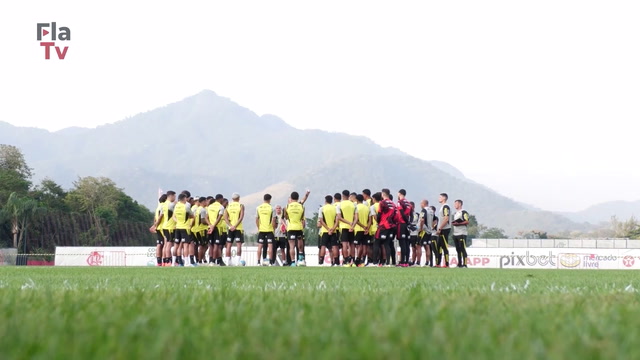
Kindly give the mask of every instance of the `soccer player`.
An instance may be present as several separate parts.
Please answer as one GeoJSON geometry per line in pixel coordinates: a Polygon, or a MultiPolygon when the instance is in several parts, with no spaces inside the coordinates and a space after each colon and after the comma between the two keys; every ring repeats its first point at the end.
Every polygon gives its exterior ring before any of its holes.
{"type": "Polygon", "coordinates": [[[277,205],[275,209],[275,215],[274,219],[275,223],[274,228],[274,234],[277,244],[274,248],[274,254],[277,253],[277,248],[280,248],[282,265],[287,267],[291,262],[291,257],[290,257],[286,235],[287,228],[286,227],[286,222],[283,216],[283,210],[281,206],[277,205]]]}
{"type": "Polygon", "coordinates": [[[434,267],[435,263],[435,259],[439,253],[438,242],[438,238],[437,231],[439,223],[439,218],[437,215],[435,206],[430,206],[429,208],[433,214],[433,217],[431,227],[431,253],[432,255],[430,259],[431,263],[430,267],[434,267]]]}
{"type": "Polygon", "coordinates": [[[198,255],[199,255],[198,248],[200,244],[200,210],[202,209],[200,199],[198,196],[191,201],[191,208],[193,215],[193,217],[190,222],[190,232],[192,240],[190,247],[189,252],[194,254],[195,264],[192,260],[191,264],[197,266],[199,258],[198,255]]]}
{"type": "Polygon", "coordinates": [[[292,262],[290,266],[306,266],[306,263],[304,251],[304,235],[303,230],[305,226],[305,210],[303,205],[299,201],[299,193],[294,191],[290,194],[289,202],[286,207],[284,213],[285,218],[288,222],[288,230],[287,234],[289,245],[289,249],[292,260],[295,258],[297,262],[292,262]],[[296,246],[298,250],[297,258],[295,256],[296,254],[296,246]]]}
{"type": "Polygon", "coordinates": [[[356,197],[357,204],[356,209],[356,222],[354,240],[356,255],[355,265],[358,267],[364,267],[367,254],[368,245],[367,240],[370,225],[370,207],[364,204],[364,196],[359,193],[356,197]]]}
{"type": "Polygon", "coordinates": [[[339,266],[340,264],[338,248],[339,244],[337,239],[337,235],[335,232],[338,226],[336,208],[332,203],[333,200],[331,195],[327,195],[325,198],[325,205],[319,209],[318,219],[321,225],[320,232],[320,245],[321,245],[319,253],[319,265],[323,265],[327,248],[330,251],[332,259],[332,266],[339,266]]]}
{"type": "Polygon", "coordinates": [[[270,203],[272,198],[271,194],[265,194],[263,197],[263,204],[259,205],[256,210],[256,226],[258,229],[258,247],[257,251],[258,265],[260,265],[260,258],[263,257],[263,247],[267,246],[269,258],[264,257],[262,261],[262,265],[268,265],[272,266],[275,262],[275,258],[273,250],[275,220],[274,211],[270,203]]]}
{"type": "Polygon", "coordinates": [[[408,227],[412,211],[410,203],[406,198],[406,190],[400,189],[398,193],[397,214],[398,229],[397,236],[400,244],[401,252],[401,257],[398,266],[405,267],[409,266],[410,246],[409,238],[410,234],[408,227]]]}
{"type": "Polygon", "coordinates": [[[373,202],[371,195],[371,190],[367,188],[362,190],[362,194],[364,199],[365,204],[369,207],[372,206],[373,202]]]}
{"type": "MultiPolygon", "coordinates": [[[[395,210],[394,215],[394,223],[392,226],[392,230],[390,236],[390,247],[393,251],[389,254],[390,258],[390,262],[389,266],[397,266],[396,257],[397,253],[397,249],[396,236],[397,238],[399,224],[398,223],[398,210],[394,203],[395,210]]],[[[393,201],[393,195],[389,193],[389,200],[393,201]]]]}
{"type": "Polygon", "coordinates": [[[420,253],[420,257],[418,257],[418,250],[419,246],[418,241],[418,225],[420,214],[415,211],[415,204],[412,200],[410,203],[411,207],[411,213],[412,213],[408,227],[410,232],[409,235],[409,241],[411,246],[412,252],[410,266],[415,266],[419,265],[421,258],[421,251],[420,253]]]}
{"type": "Polygon", "coordinates": [[[150,229],[149,229],[151,233],[156,233],[156,250],[157,266],[163,266],[162,257],[163,250],[163,246],[165,241],[162,231],[162,218],[163,220],[162,211],[163,204],[167,199],[167,194],[162,194],[159,199],[159,203],[154,214],[154,223],[150,229]]]}
{"type": "Polygon", "coordinates": [[[189,221],[193,216],[190,205],[187,201],[187,194],[181,193],[178,198],[178,202],[175,206],[173,212],[173,220],[176,225],[175,233],[176,253],[176,265],[185,266],[183,256],[190,255],[193,260],[193,255],[188,253],[189,245],[191,243],[191,239],[187,231],[189,228],[189,221]]]}
{"type": "Polygon", "coordinates": [[[200,197],[198,200],[199,205],[197,211],[198,212],[194,212],[194,227],[191,232],[195,231],[196,235],[197,243],[197,248],[194,248],[196,255],[198,263],[201,264],[205,261],[204,256],[206,251],[207,245],[205,238],[206,231],[208,227],[206,224],[207,212],[208,201],[206,197],[200,197]]]}
{"type": "Polygon", "coordinates": [[[372,197],[372,204],[370,207],[369,215],[370,219],[370,228],[369,232],[371,240],[372,245],[369,250],[368,262],[367,266],[378,266],[382,255],[381,250],[381,243],[378,230],[377,216],[379,209],[379,202],[382,200],[381,193],[375,193],[372,197]]]}
{"type": "Polygon", "coordinates": [[[396,226],[396,208],[391,198],[390,189],[384,188],[381,193],[382,200],[379,204],[378,221],[378,228],[379,236],[383,250],[386,256],[386,266],[390,266],[390,263],[392,251],[392,237],[396,226]]]}
{"type": "Polygon", "coordinates": [[[454,242],[456,247],[458,262],[458,267],[463,268],[467,268],[467,262],[466,241],[468,232],[467,231],[467,227],[469,223],[469,215],[467,211],[463,209],[463,201],[458,199],[453,203],[456,211],[453,217],[453,230],[454,242]]]}
{"type": "Polygon", "coordinates": [[[447,244],[451,229],[451,211],[449,205],[447,205],[448,195],[445,193],[441,193],[439,197],[439,202],[441,205],[439,212],[439,222],[438,229],[436,232],[438,239],[437,246],[439,250],[436,259],[437,267],[449,268],[449,257],[448,244],[447,244]],[[441,266],[443,254],[444,256],[445,265],[441,266]]]}
{"type": "Polygon", "coordinates": [[[422,250],[424,247],[425,253],[425,266],[432,266],[431,238],[431,234],[433,219],[433,211],[430,209],[428,200],[421,200],[421,210],[419,216],[418,229],[419,243],[416,248],[417,254],[417,258],[420,265],[422,250]]]}
{"type": "Polygon", "coordinates": [[[163,266],[171,266],[172,260],[172,250],[175,226],[175,222],[173,219],[173,212],[175,205],[176,193],[173,191],[168,191],[166,201],[162,204],[161,216],[156,224],[151,228],[155,228],[162,221],[162,232],[164,240],[163,251],[163,266]]]}
{"type": "MultiPolygon", "coordinates": [[[[215,197],[215,201],[210,203],[207,208],[207,213],[206,224],[208,225],[209,245],[209,266],[223,265],[222,256],[222,247],[225,243],[225,239],[222,238],[221,224],[224,223],[223,218],[225,210],[223,203],[223,195],[218,193],[215,197]]],[[[214,199],[210,199],[211,202],[214,199]]]]}
{"type": "Polygon", "coordinates": [[[242,244],[244,243],[243,224],[244,214],[245,212],[244,205],[240,203],[240,195],[237,193],[232,193],[232,202],[226,207],[225,216],[225,222],[228,227],[228,236],[226,244],[226,256],[227,264],[231,266],[231,245],[235,242],[237,246],[237,253],[236,251],[238,265],[241,262],[242,244]]]}
{"type": "MultiPolygon", "coordinates": [[[[224,220],[224,214],[223,217],[222,221],[220,221],[219,226],[219,230],[221,234],[221,240],[222,244],[221,247],[220,256],[222,256],[223,251],[225,248],[228,241],[228,225],[224,220]]],[[[222,204],[226,211],[227,208],[229,204],[229,200],[227,198],[223,198],[222,204]]],[[[223,261],[222,260],[220,266],[226,266],[227,264],[223,261]]]]}
{"type": "Polygon", "coordinates": [[[342,192],[342,200],[337,208],[337,217],[340,229],[340,240],[342,245],[343,259],[343,266],[348,267],[354,266],[353,261],[355,256],[354,237],[355,236],[354,231],[357,220],[357,213],[356,207],[350,199],[349,201],[350,193],[347,189],[342,192]]]}

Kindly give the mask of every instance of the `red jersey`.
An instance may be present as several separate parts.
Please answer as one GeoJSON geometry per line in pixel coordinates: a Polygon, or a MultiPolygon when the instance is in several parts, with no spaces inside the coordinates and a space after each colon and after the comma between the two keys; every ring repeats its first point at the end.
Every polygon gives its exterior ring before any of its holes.
{"type": "Polygon", "coordinates": [[[405,198],[405,199],[398,200],[398,204],[397,207],[398,211],[397,222],[401,224],[405,224],[409,222],[410,221],[411,213],[412,213],[411,206],[410,202],[405,198]]]}
{"type": "Polygon", "coordinates": [[[378,223],[379,227],[386,230],[393,228],[396,224],[395,216],[396,210],[395,204],[391,200],[387,199],[383,199],[379,204],[379,213],[380,215],[378,223]]]}

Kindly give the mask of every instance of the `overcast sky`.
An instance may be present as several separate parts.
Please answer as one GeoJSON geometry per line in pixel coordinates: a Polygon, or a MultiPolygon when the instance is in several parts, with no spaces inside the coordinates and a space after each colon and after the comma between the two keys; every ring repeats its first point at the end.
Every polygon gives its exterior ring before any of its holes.
{"type": "Polygon", "coordinates": [[[381,145],[397,147],[417,157],[447,161],[461,170],[468,177],[517,200],[550,210],[579,210],[598,202],[623,199],[640,200],[640,172],[637,147],[640,107],[640,1],[512,1],[238,1],[127,1],[100,2],[42,1],[3,2],[0,6],[0,121],[55,130],[70,126],[93,127],[123,119],[209,89],[262,115],[270,112],[299,128],[316,128],[368,136],[381,145]],[[36,22],[53,22],[71,29],[71,41],[55,43],[69,47],[65,60],[44,60],[44,48],[38,45],[36,22]]]}

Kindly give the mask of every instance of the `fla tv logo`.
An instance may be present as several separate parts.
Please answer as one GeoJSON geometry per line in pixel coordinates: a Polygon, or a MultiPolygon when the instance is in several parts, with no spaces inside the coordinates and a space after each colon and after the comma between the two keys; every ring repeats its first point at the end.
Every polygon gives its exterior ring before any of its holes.
{"type": "Polygon", "coordinates": [[[45,59],[48,60],[51,58],[51,48],[55,48],[55,53],[60,60],[64,60],[68,50],[68,46],[56,46],[56,41],[71,41],[71,33],[69,27],[57,27],[56,22],[51,23],[37,23],[37,41],[39,41],[41,47],[44,47],[45,55],[45,59]],[[42,41],[47,40],[48,37],[51,41],[42,41]]]}

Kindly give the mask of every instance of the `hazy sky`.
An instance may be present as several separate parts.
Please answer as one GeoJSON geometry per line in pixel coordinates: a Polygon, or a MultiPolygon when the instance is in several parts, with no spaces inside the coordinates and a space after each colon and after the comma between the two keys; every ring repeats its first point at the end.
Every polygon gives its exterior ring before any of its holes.
{"type": "Polygon", "coordinates": [[[0,6],[0,121],[55,130],[70,126],[92,127],[122,119],[209,89],[261,114],[271,112],[297,128],[315,128],[364,135],[385,146],[395,146],[415,156],[450,162],[471,178],[517,200],[550,210],[579,210],[597,202],[622,199],[640,200],[640,167],[637,160],[638,121],[640,116],[640,1],[506,1],[200,1],[127,1],[100,2],[42,1],[3,2],[0,6]],[[53,22],[71,29],[71,41],[55,43],[69,47],[65,60],[44,60],[44,50],[36,39],[36,22],[53,22]]]}

